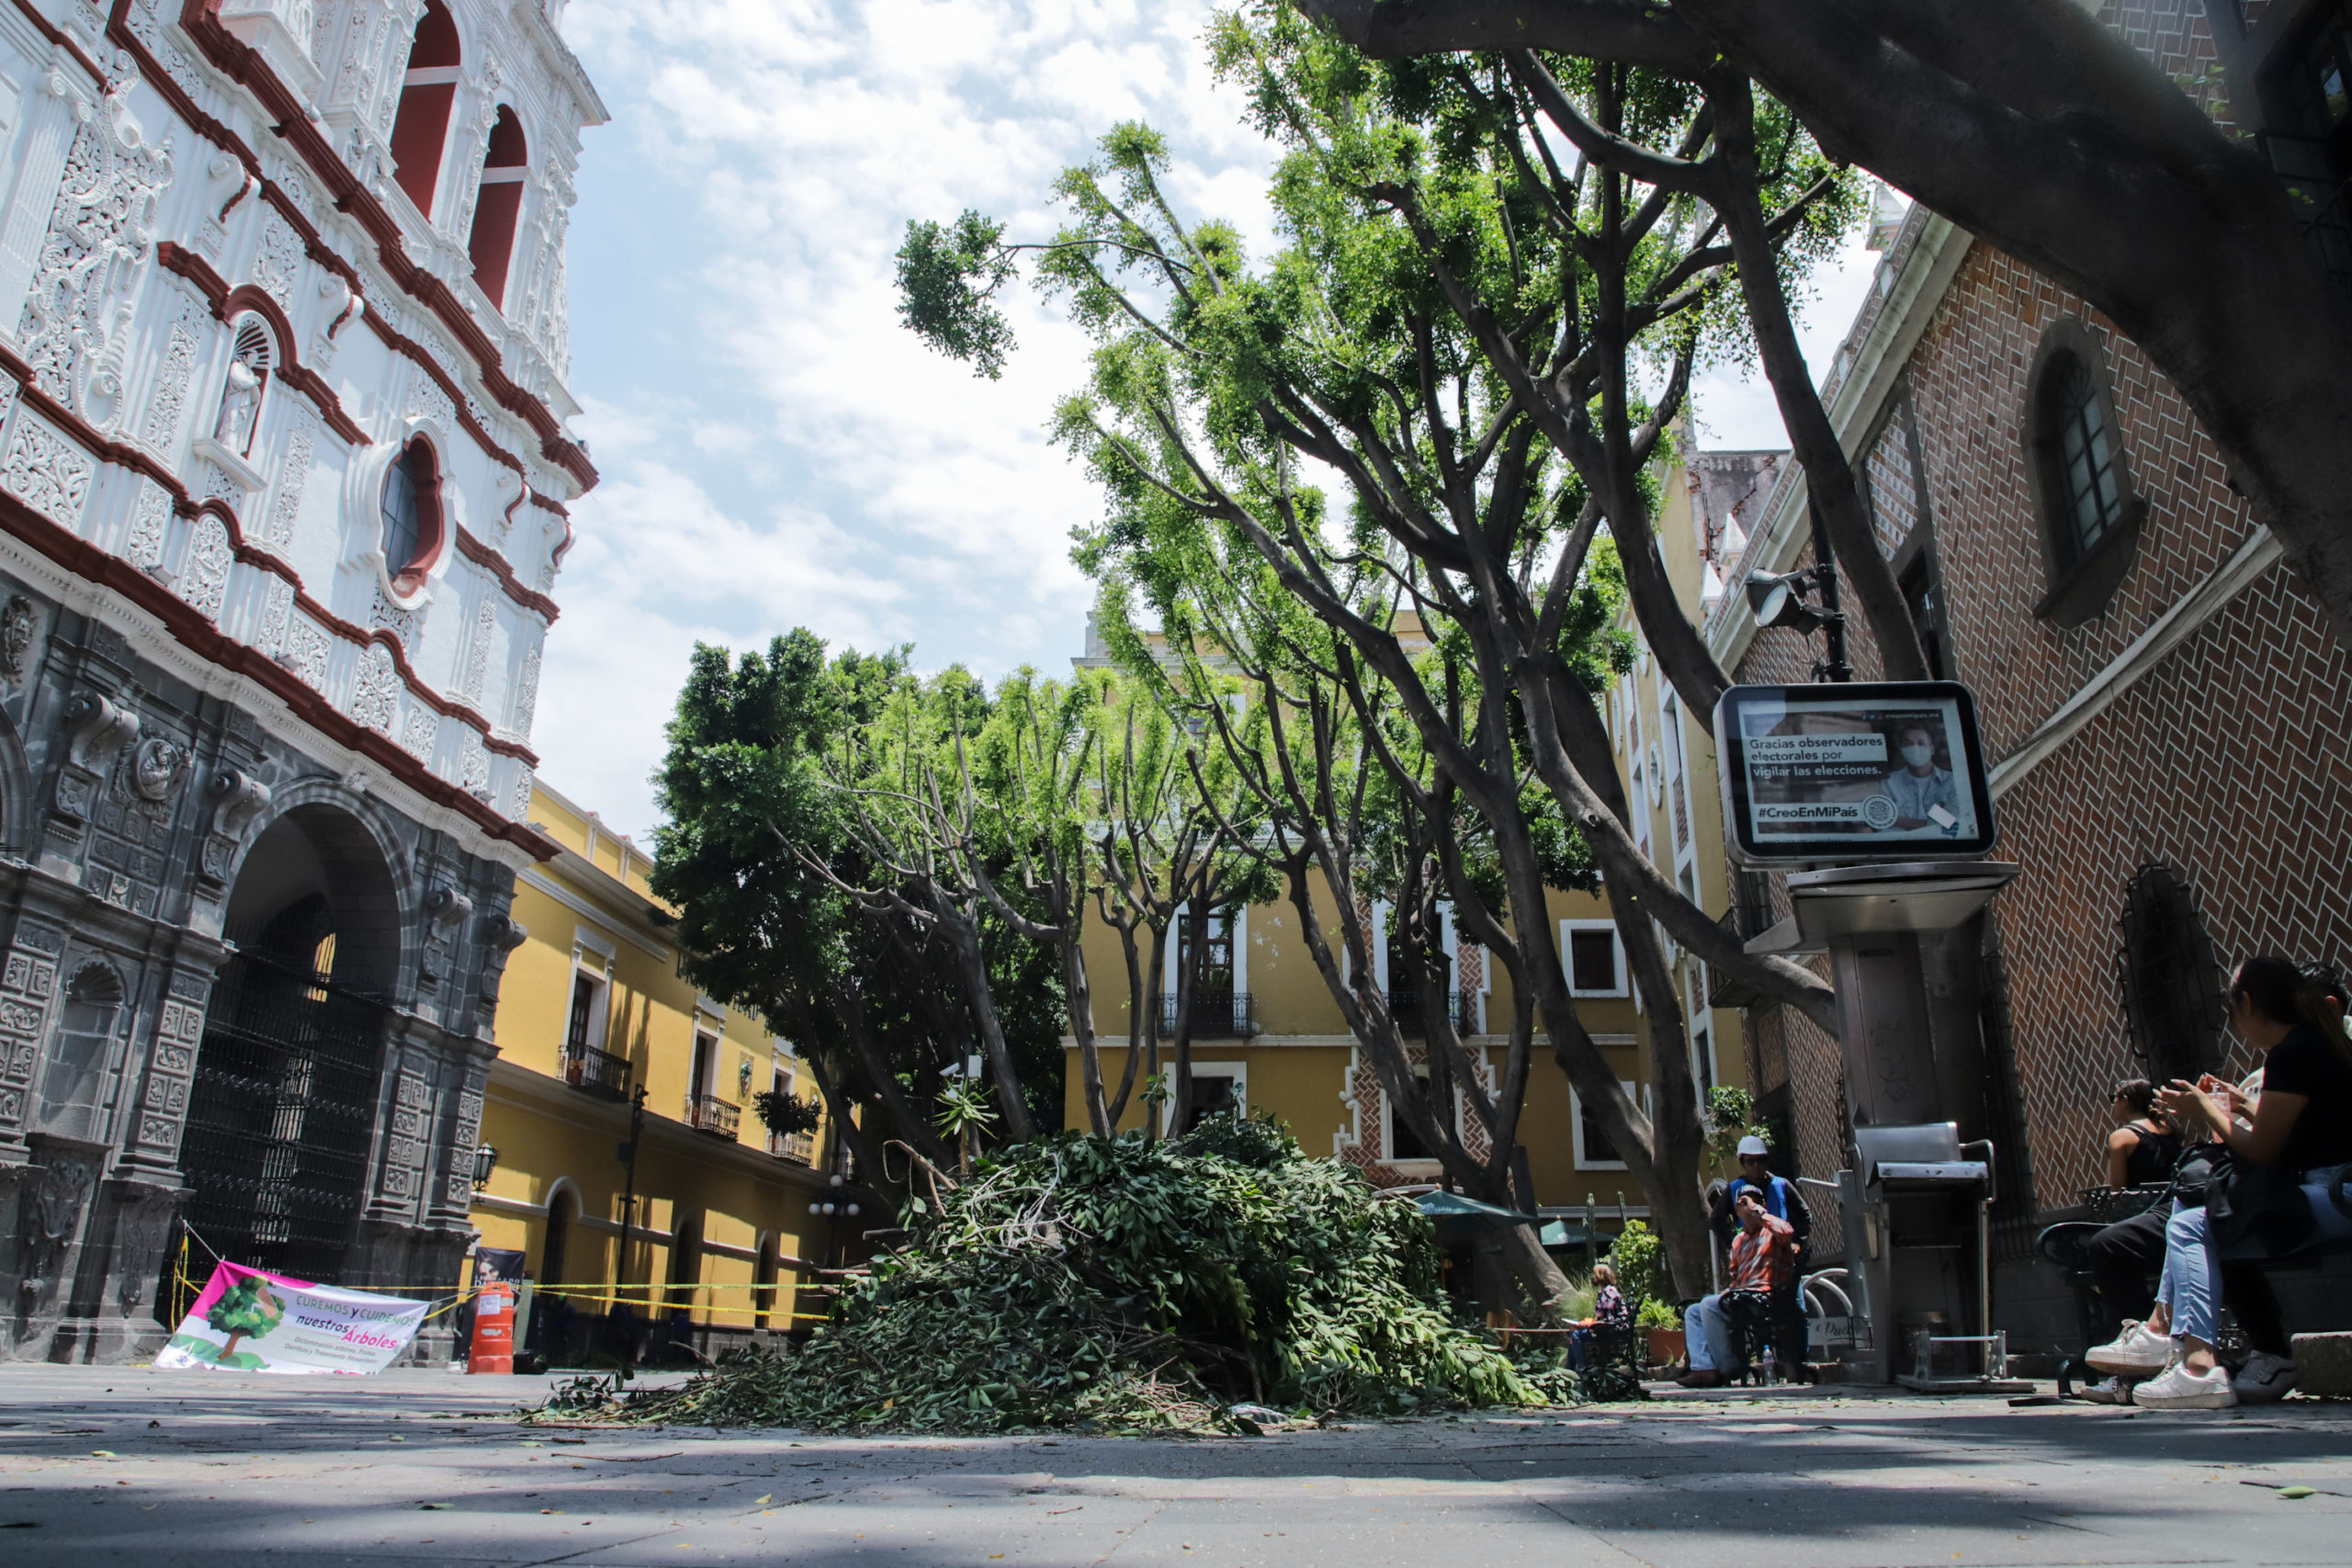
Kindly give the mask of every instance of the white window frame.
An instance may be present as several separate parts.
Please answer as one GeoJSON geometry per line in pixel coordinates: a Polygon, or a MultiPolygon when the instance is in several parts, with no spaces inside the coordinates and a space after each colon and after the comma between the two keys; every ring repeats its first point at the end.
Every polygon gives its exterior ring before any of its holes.
{"type": "MultiPolygon", "coordinates": [[[[1235,1085],[1235,1095],[1240,1113],[1246,1118],[1250,1113],[1247,1088],[1248,1063],[1244,1062],[1196,1060],[1192,1064],[1191,1072],[1195,1081],[1204,1077],[1229,1077],[1235,1085]]],[[[1175,1103],[1172,1091],[1170,1098],[1161,1103],[1162,1135],[1172,1136],[1175,1103]]]]}
{"type": "Polygon", "coordinates": [[[1564,919],[1560,922],[1560,953],[1564,974],[1570,995],[1575,998],[1627,998],[1631,993],[1628,961],[1622,937],[1612,920],[1564,919]],[[1581,989],[1576,983],[1572,937],[1575,932],[1604,931],[1610,933],[1617,983],[1611,989],[1581,989]]]}
{"type": "MultiPolygon", "coordinates": [[[[1626,1161],[1588,1158],[1585,1134],[1585,1121],[1580,1094],[1571,1088],[1571,1123],[1575,1168],[1581,1170],[1625,1170],[1630,1168],[1626,1161]]],[[[1647,1085],[1629,1080],[1619,1080],[1621,1089],[1636,1101],[1645,1115],[1649,1114],[1650,1100],[1647,1085]]]]}
{"type": "MultiPolygon", "coordinates": [[[[1394,1169],[1417,1172],[1424,1168],[1434,1170],[1442,1168],[1442,1161],[1435,1156],[1404,1159],[1395,1158],[1395,1109],[1393,1100],[1385,1086],[1381,1089],[1381,1163],[1394,1169]]],[[[1454,1099],[1453,1133],[1458,1138],[1462,1135],[1461,1114],[1461,1095],[1457,1089],[1454,1099]]]]}
{"type": "Polygon", "coordinates": [[[1717,1043],[1717,1032],[1708,1000],[1708,987],[1704,963],[1693,957],[1684,968],[1686,1035],[1690,1042],[1692,1071],[1699,1078],[1702,1114],[1707,1088],[1723,1084],[1717,1043]],[[1699,1030],[1703,1030],[1705,1054],[1702,1065],[1700,1055],[1699,1030]]]}
{"type": "Polygon", "coordinates": [[[569,1051],[571,1004],[581,976],[585,975],[598,987],[592,1003],[584,1043],[588,1049],[609,1053],[610,1002],[616,947],[584,926],[576,927],[572,958],[572,984],[566,993],[559,1040],[559,1055],[569,1051]]]}

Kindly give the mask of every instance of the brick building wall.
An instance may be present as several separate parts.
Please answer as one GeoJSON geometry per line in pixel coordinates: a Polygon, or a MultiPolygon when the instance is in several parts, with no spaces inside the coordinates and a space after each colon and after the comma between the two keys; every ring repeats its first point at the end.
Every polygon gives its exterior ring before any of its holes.
{"type": "MultiPolygon", "coordinates": [[[[1994,905],[2013,1057],[1988,1064],[1990,1100],[2015,1099],[2033,1201],[2018,1212],[2061,1207],[2098,1177],[2109,1089],[2118,1077],[2142,1076],[2116,976],[2127,885],[2144,864],[2166,863],[2188,883],[2221,964],[2259,950],[2328,960],[2352,956],[2352,673],[2316,603],[2284,565],[2273,565],[2087,724],[2017,778],[1998,800],[1999,853],[2028,870],[1994,905]]],[[[2244,548],[2258,529],[2182,399],[2133,346],[2081,300],[1997,251],[1973,244],[1890,391],[1860,457],[1883,549],[1899,561],[1931,547],[1950,671],[1975,691],[1988,762],[1997,767],[2244,548]],[[2103,612],[2068,628],[2037,613],[2050,578],[2023,435],[2031,365],[2044,334],[2063,321],[2078,323],[2103,360],[2130,489],[2144,505],[2131,565],[2103,612]]],[[[1843,1163],[1846,1122],[1837,1043],[1783,1009],[1751,1019],[1749,1050],[1763,1086],[1786,1074],[1801,1168],[1821,1175],[1843,1163]]],[[[1808,679],[1815,649],[1791,632],[1758,633],[1736,669],[1743,682],[1808,679]]],[[[1876,652],[1858,617],[1849,649],[1860,680],[1877,672],[1876,652]]]]}

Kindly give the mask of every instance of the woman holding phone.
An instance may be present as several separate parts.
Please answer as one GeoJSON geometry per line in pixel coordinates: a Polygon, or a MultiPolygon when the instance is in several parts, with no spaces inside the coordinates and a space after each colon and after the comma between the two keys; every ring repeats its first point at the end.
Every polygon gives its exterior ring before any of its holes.
{"type": "MultiPolygon", "coordinates": [[[[2316,1239],[2352,1237],[2352,1039],[2346,1031],[2344,986],[2331,974],[2267,955],[2246,959],[2236,970],[2228,993],[2228,1021],[2245,1043],[2265,1054],[2263,1089],[2257,1101],[2209,1075],[2194,1086],[2178,1081],[2157,1094],[2157,1105],[2184,1135],[2226,1144],[2235,1162],[2251,1167],[2279,1167],[2295,1173],[2303,1213],[2284,1216],[2316,1239]]],[[[2221,1269],[2207,1209],[2177,1204],[2166,1228],[2166,1257],[2154,1308],[2145,1325],[2131,1325],[2118,1340],[2094,1353],[2095,1365],[2163,1366],[2161,1373],[2134,1389],[2134,1403],[2147,1408],[2218,1408],[2237,1404],[2229,1372],[2216,1360],[2221,1269]]]]}

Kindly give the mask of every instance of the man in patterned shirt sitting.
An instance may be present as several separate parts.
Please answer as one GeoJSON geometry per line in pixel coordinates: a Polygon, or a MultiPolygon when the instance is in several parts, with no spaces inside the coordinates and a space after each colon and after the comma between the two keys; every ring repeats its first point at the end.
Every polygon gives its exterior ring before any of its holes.
{"type": "Polygon", "coordinates": [[[1686,1310],[1685,1327],[1690,1369],[1678,1382],[1686,1388],[1717,1387],[1724,1382],[1723,1369],[1732,1361],[1729,1329],[1722,1306],[1724,1295],[1747,1291],[1769,1297],[1785,1282],[1793,1261],[1796,1236],[1791,1224],[1770,1213],[1753,1188],[1740,1191],[1734,1209],[1742,1229],[1731,1246],[1725,1291],[1703,1298],[1686,1310]]]}

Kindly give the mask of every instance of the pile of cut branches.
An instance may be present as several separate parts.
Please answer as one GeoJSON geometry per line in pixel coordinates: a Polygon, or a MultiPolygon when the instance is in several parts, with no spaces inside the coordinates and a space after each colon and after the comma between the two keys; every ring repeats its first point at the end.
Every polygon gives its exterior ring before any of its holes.
{"type": "Polygon", "coordinates": [[[728,1426],[786,1425],[817,1430],[982,1432],[1078,1427],[1102,1430],[1248,1430],[1232,1407],[1245,1401],[1318,1416],[1545,1403],[1575,1396],[1572,1374],[1527,1372],[1451,1319],[1439,1291],[1433,1232],[1410,1200],[1380,1193],[1336,1161],[1307,1157],[1278,1125],[1218,1117],[1173,1143],[1065,1134],[1003,1151],[916,1216],[907,1242],[842,1285],[829,1318],[802,1346],[741,1351],[681,1387],[623,1394],[616,1384],[586,1380],[558,1393],[546,1416],[728,1426]]]}

